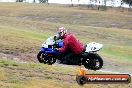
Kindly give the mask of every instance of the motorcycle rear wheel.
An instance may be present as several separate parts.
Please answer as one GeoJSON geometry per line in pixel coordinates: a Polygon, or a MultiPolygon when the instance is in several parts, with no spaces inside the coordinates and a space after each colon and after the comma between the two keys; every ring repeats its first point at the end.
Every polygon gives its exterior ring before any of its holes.
{"type": "Polygon", "coordinates": [[[87,57],[85,57],[83,63],[85,68],[92,70],[98,70],[102,68],[103,64],[103,59],[96,53],[89,53],[87,57]]]}

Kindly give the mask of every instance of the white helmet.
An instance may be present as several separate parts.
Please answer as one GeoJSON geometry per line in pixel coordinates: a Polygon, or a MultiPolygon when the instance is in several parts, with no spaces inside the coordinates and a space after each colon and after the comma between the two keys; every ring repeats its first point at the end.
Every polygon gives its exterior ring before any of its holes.
{"type": "Polygon", "coordinates": [[[60,27],[57,32],[58,35],[59,33],[59,36],[63,37],[67,32],[67,31],[64,27],[60,27]]]}

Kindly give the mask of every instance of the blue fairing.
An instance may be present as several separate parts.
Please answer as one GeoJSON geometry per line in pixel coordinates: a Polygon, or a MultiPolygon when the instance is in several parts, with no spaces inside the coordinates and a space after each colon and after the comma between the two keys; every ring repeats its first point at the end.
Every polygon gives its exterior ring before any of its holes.
{"type": "MultiPolygon", "coordinates": [[[[47,54],[57,55],[61,55],[61,53],[57,51],[52,48],[47,48],[41,47],[40,51],[41,51],[47,54]]],[[[61,42],[58,42],[58,46],[60,49],[63,45],[63,41],[59,41],[61,42]]]]}
{"type": "Polygon", "coordinates": [[[45,48],[43,46],[42,48],[41,46],[40,51],[45,52],[45,48]]]}
{"type": "Polygon", "coordinates": [[[58,44],[58,45],[60,49],[63,45],[63,41],[60,41],[58,44]]]}

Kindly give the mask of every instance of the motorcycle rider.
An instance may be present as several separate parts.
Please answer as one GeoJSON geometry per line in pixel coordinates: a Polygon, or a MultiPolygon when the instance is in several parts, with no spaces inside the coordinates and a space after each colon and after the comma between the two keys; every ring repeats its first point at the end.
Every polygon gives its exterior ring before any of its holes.
{"type": "MultiPolygon", "coordinates": [[[[67,31],[64,27],[60,27],[57,32],[58,36],[58,39],[62,39],[64,43],[63,47],[61,48],[55,49],[62,53],[69,53],[65,55],[67,56],[64,57],[64,61],[66,59],[70,59],[71,56],[75,56],[76,54],[76,56],[81,54],[82,53],[84,49],[84,45],[71,33],[67,33],[67,31]]],[[[64,62],[67,63],[69,62],[64,62]]]]}

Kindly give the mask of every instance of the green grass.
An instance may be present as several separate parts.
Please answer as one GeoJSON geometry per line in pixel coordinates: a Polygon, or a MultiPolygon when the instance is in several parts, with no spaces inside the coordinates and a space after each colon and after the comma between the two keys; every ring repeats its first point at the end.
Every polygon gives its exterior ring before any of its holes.
{"type": "Polygon", "coordinates": [[[112,45],[114,46],[108,46],[104,47],[103,51],[102,49],[102,54],[105,54],[103,55],[110,57],[108,58],[113,58],[113,59],[121,61],[125,61],[129,63],[130,62],[132,61],[131,56],[132,58],[131,50],[132,52],[132,48],[131,47],[123,46],[116,46],[112,45]]]}
{"type": "Polygon", "coordinates": [[[40,33],[35,31],[29,30],[31,29],[28,30],[15,28],[10,26],[9,27],[7,26],[0,26],[1,31],[0,29],[1,32],[0,33],[3,33],[0,35],[4,34],[2,35],[9,37],[7,36],[11,37],[9,36],[14,36],[15,38],[19,37],[26,38],[33,40],[41,40],[42,42],[42,39],[47,39],[48,37],[51,33],[46,33],[48,32],[44,33],[41,33],[40,31],[40,33]]]}
{"type": "MultiPolygon", "coordinates": [[[[16,62],[9,60],[0,60],[0,72],[1,70],[0,77],[0,84],[3,86],[0,88],[7,88],[5,87],[14,88],[27,88],[31,87],[33,88],[46,87],[46,86],[50,88],[66,88],[68,87],[73,88],[78,88],[81,86],[77,85],[77,84],[75,80],[76,74],[78,74],[78,70],[77,67],[69,67],[65,68],[60,66],[61,67],[55,66],[51,66],[42,64],[30,63],[22,63],[16,62]]],[[[89,84],[87,87],[89,86],[90,88],[89,84]]],[[[85,86],[83,87],[85,88],[85,86]]]]}
{"type": "Polygon", "coordinates": [[[0,51],[3,52],[24,52],[22,53],[26,52],[25,53],[30,51],[30,49],[33,50],[31,49],[32,47],[35,51],[35,48],[40,46],[41,43],[51,35],[51,33],[43,33],[39,32],[41,33],[35,31],[29,30],[20,29],[12,27],[4,26],[0,26],[0,40],[1,40],[0,44],[1,48],[0,51]]]}
{"type": "MultiPolygon", "coordinates": [[[[110,87],[117,86],[122,86],[122,88],[130,86],[131,88],[131,83],[129,84],[98,84],[94,84],[94,87],[93,84],[87,84],[83,86],[78,85],[75,80],[76,76],[78,73],[79,72],[78,67],[66,67],[46,65],[42,64],[30,63],[21,63],[9,60],[0,60],[0,82],[1,88],[41,88],[45,87],[52,88],[68,88],[66,87],[73,88],[81,88],[79,87],[86,88],[95,88],[107,87],[105,86],[112,88],[110,87]]],[[[88,71],[86,72],[91,74],[93,72],[88,71]]],[[[93,73],[97,73],[99,72],[95,72],[93,73]]]]}

